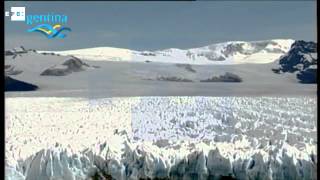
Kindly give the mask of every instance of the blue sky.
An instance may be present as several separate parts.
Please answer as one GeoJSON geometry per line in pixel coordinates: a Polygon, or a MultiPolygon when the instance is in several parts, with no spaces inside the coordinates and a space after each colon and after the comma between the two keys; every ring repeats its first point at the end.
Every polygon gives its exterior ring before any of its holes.
{"type": "Polygon", "coordinates": [[[7,16],[5,20],[5,45],[7,49],[22,45],[28,48],[32,48],[44,50],[60,50],[84,48],[102,46],[109,46],[134,49],[137,50],[152,50],[169,48],[171,47],[183,49],[202,46],[214,43],[227,41],[240,40],[249,41],[282,38],[287,38],[309,40],[316,41],[316,1],[265,1],[261,2],[257,1],[225,1],[169,2],[90,2],[86,1],[76,2],[8,2],[5,2],[5,10],[9,11],[12,6],[26,6],[26,14],[44,14],[51,12],[68,15],[68,25],[72,30],[65,39],[47,39],[44,35],[35,32],[31,33],[26,31],[31,26],[21,22],[11,22],[7,16]]]}

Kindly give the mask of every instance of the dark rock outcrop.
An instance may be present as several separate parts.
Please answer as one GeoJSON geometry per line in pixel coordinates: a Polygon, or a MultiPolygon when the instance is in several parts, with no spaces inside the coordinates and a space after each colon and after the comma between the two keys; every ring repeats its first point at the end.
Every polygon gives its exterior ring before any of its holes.
{"type": "Polygon", "coordinates": [[[87,68],[90,67],[89,65],[83,62],[79,59],[75,57],[71,57],[73,58],[69,59],[63,63],[60,67],[57,67],[55,66],[45,70],[39,75],[46,76],[64,76],[69,74],[73,72],[78,72],[83,71],[87,68]]]}
{"type": "Polygon", "coordinates": [[[300,71],[307,68],[311,65],[316,65],[317,63],[317,57],[312,56],[311,53],[317,53],[316,50],[316,43],[312,42],[300,41],[296,41],[296,42],[292,44],[291,48],[288,53],[280,58],[279,63],[281,67],[280,68],[282,72],[291,72],[300,71]]]}
{"type": "Polygon", "coordinates": [[[227,71],[224,75],[216,76],[213,77],[208,79],[202,80],[199,81],[201,82],[242,82],[242,77],[241,79],[238,75],[228,72],[227,71]]]}
{"type": "Polygon", "coordinates": [[[90,67],[89,65],[81,61],[80,59],[74,57],[70,59],[69,59],[62,64],[63,65],[65,66],[70,70],[74,72],[83,71],[85,67],[90,67]]]}
{"type": "Polygon", "coordinates": [[[316,83],[317,81],[317,67],[309,67],[305,69],[297,74],[297,78],[299,79],[301,83],[316,83]]]}
{"type": "Polygon", "coordinates": [[[297,73],[297,79],[299,79],[301,83],[316,83],[317,81],[317,44],[314,42],[308,42],[300,40],[296,41],[292,44],[291,48],[287,54],[283,56],[279,59],[279,68],[274,69],[272,70],[276,73],[297,73]]]}
{"type": "Polygon", "coordinates": [[[5,76],[5,91],[33,91],[38,89],[38,86],[25,82],[18,80],[12,78],[8,76],[5,76]]]}
{"type": "Polygon", "coordinates": [[[193,81],[189,79],[183,78],[172,76],[167,77],[161,76],[157,78],[157,80],[162,81],[166,81],[181,82],[193,82],[193,81]]]}

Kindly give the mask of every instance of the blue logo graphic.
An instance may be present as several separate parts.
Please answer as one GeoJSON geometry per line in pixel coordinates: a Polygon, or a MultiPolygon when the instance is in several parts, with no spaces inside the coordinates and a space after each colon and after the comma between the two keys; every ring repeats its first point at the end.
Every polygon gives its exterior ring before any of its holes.
{"type": "Polygon", "coordinates": [[[67,35],[60,33],[63,31],[71,31],[71,28],[67,27],[63,27],[61,24],[57,24],[53,26],[48,24],[40,24],[28,30],[28,32],[39,32],[43,34],[48,38],[51,39],[57,37],[61,38],[65,38],[66,36],[67,35]]]}

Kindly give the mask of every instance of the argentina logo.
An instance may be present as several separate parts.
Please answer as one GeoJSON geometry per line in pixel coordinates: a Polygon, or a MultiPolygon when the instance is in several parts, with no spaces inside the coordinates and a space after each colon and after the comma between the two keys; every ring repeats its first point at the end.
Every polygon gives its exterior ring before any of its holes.
{"type": "Polygon", "coordinates": [[[68,16],[58,14],[50,13],[46,15],[27,15],[26,18],[26,24],[34,26],[26,31],[29,32],[36,32],[40,33],[44,35],[49,39],[56,38],[63,38],[67,37],[66,32],[71,31],[71,28],[65,26],[68,20],[68,16]]]}

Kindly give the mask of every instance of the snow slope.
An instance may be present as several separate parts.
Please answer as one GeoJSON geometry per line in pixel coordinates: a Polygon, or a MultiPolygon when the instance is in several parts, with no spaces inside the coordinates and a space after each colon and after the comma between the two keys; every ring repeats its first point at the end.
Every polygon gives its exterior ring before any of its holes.
{"type": "Polygon", "coordinates": [[[266,64],[242,64],[220,65],[209,64],[203,65],[192,65],[168,63],[145,62],[141,63],[105,61],[91,61],[81,59],[80,65],[84,63],[91,67],[84,66],[78,71],[71,71],[67,66],[63,65],[71,59],[75,60],[75,57],[46,54],[47,55],[29,52],[15,58],[6,55],[5,59],[6,73],[15,79],[33,84],[39,87],[36,92],[6,93],[6,96],[10,96],[59,97],[96,97],[143,96],[249,96],[274,95],[279,96],[316,95],[317,88],[316,84],[300,84],[295,75],[290,73],[282,74],[277,74],[272,71],[272,68],[279,67],[279,62],[275,62],[266,64]],[[200,81],[210,78],[223,75],[228,72],[232,73],[240,77],[243,81],[240,83],[205,83],[200,81]],[[174,77],[191,80],[193,82],[182,82],[158,81],[159,77],[174,77]],[[40,75],[48,70],[59,73],[48,76],[40,75]],[[63,76],[56,76],[62,73],[63,76]]]}
{"type": "Polygon", "coordinates": [[[82,59],[97,61],[127,61],[142,62],[149,61],[153,62],[176,63],[201,64],[230,64],[253,63],[268,63],[273,62],[289,50],[294,40],[290,39],[273,39],[275,40],[255,41],[250,42],[240,41],[233,41],[222,43],[214,44],[202,47],[183,50],[174,48],[155,51],[136,51],[127,49],[108,47],[100,47],[83,49],[62,51],[37,51],[40,53],[45,52],[50,53],[54,53],[62,55],[72,55],[82,59]]]}

